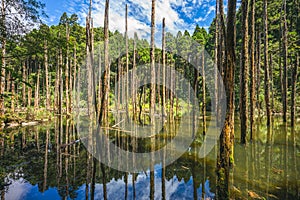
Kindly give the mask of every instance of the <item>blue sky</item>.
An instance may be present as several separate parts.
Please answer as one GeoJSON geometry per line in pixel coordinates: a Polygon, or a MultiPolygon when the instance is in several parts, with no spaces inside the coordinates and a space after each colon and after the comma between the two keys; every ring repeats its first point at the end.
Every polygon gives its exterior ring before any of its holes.
{"type": "MultiPolygon", "coordinates": [[[[187,30],[192,34],[196,24],[200,25],[202,27],[208,28],[215,14],[215,0],[156,0],[156,34],[160,35],[162,23],[161,22],[164,16],[166,19],[166,30],[174,34],[175,34],[180,30],[182,31],[187,30]]],[[[129,35],[131,38],[136,31],[140,37],[147,38],[149,37],[150,30],[151,0],[110,0],[110,12],[109,16],[110,20],[109,29],[113,31],[118,30],[124,33],[124,26],[125,5],[128,4],[129,14],[129,23],[128,27],[129,31],[129,35]]],[[[85,19],[88,9],[89,0],[40,0],[46,4],[45,10],[49,18],[43,20],[47,25],[57,24],[61,15],[65,11],[69,14],[76,13],[79,17],[79,21],[81,25],[85,25],[85,19]]],[[[92,13],[94,20],[94,27],[103,26],[104,6],[105,0],[93,0],[93,8],[92,13]]]]}

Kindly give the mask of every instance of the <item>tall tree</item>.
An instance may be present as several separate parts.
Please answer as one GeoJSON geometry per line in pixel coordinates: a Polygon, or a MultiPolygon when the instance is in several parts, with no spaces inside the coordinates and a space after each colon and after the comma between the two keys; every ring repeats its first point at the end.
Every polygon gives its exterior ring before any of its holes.
{"type": "Polygon", "coordinates": [[[241,131],[241,143],[244,144],[246,143],[246,139],[248,126],[248,73],[249,69],[248,64],[249,63],[248,48],[248,17],[249,8],[248,4],[249,0],[242,0],[242,6],[241,4],[242,10],[242,28],[243,26],[242,35],[243,39],[242,43],[241,62],[241,72],[240,76],[241,80],[240,97],[240,111],[241,131]]]}
{"type": "Polygon", "coordinates": [[[268,44],[269,46],[268,39],[268,5],[267,0],[264,0],[263,3],[263,8],[264,12],[263,16],[264,28],[264,68],[264,78],[265,96],[265,100],[267,119],[267,126],[270,126],[271,124],[271,117],[270,98],[270,89],[269,70],[269,64],[268,60],[269,56],[268,44]]]}
{"type": "MultiPolygon", "coordinates": [[[[162,25],[162,115],[166,115],[166,91],[165,89],[166,79],[165,75],[166,77],[166,46],[165,29],[165,18],[163,18],[162,25]]],[[[163,121],[162,122],[163,124],[163,121]]]]}
{"type": "Polygon", "coordinates": [[[1,74],[0,83],[0,115],[4,115],[4,98],[5,86],[6,64],[6,51],[7,39],[8,39],[17,34],[28,31],[28,27],[34,23],[39,21],[40,14],[39,9],[44,9],[44,4],[43,4],[36,0],[25,1],[23,0],[1,0],[0,19],[0,29],[1,33],[0,38],[1,46],[0,44],[1,52],[1,59],[0,76],[1,74]]]}
{"type": "Polygon", "coordinates": [[[282,100],[283,104],[283,121],[286,122],[287,120],[287,81],[287,74],[288,56],[288,40],[287,33],[288,35],[287,20],[287,9],[286,0],[283,0],[283,11],[284,9],[283,21],[284,25],[283,26],[283,63],[284,61],[283,66],[283,92],[282,96],[283,98],[282,100]]]}
{"type": "Polygon", "coordinates": [[[101,106],[99,117],[98,121],[101,125],[103,121],[105,124],[107,120],[108,110],[108,106],[109,96],[108,96],[110,88],[109,87],[110,77],[110,73],[109,54],[109,0],[106,0],[105,3],[104,25],[104,65],[105,69],[104,69],[102,93],[101,106]]]}
{"type": "Polygon", "coordinates": [[[226,61],[224,79],[226,93],[227,99],[227,107],[225,121],[224,125],[221,132],[220,139],[220,143],[219,154],[217,164],[217,199],[229,199],[229,181],[230,161],[230,157],[232,154],[232,146],[234,135],[234,73],[236,58],[235,54],[235,50],[236,16],[236,0],[229,0],[228,3],[227,24],[226,37],[225,43],[226,55],[226,61]]]}
{"type": "Polygon", "coordinates": [[[255,10],[256,0],[250,0],[251,9],[250,13],[251,19],[250,40],[250,50],[251,54],[250,61],[250,140],[254,139],[253,138],[254,120],[255,102],[256,104],[255,97],[255,83],[257,79],[256,78],[255,73],[256,75],[256,71],[255,66],[256,68],[255,61],[255,10]]]}
{"type": "Polygon", "coordinates": [[[298,72],[299,64],[299,56],[297,53],[296,57],[296,61],[295,65],[293,69],[292,76],[292,83],[291,100],[291,127],[294,127],[295,125],[295,121],[296,105],[296,100],[297,86],[296,88],[298,72]]]}
{"type": "Polygon", "coordinates": [[[150,119],[152,124],[154,124],[154,116],[156,95],[155,88],[156,88],[155,83],[156,78],[155,73],[155,0],[152,0],[151,19],[151,38],[150,55],[151,81],[151,88],[150,93],[151,91],[150,104],[150,119]]]}

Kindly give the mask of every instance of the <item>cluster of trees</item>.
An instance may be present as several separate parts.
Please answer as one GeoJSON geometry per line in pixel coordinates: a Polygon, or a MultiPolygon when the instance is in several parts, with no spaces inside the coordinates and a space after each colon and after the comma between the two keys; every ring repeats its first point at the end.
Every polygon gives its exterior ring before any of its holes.
{"type": "MultiPolygon", "coordinates": [[[[165,75],[165,66],[168,65],[183,73],[193,86],[197,96],[203,100],[202,109],[204,128],[206,112],[211,105],[211,100],[205,89],[205,76],[200,76],[199,70],[192,70],[186,61],[193,48],[189,42],[190,37],[203,45],[214,59],[215,65],[215,76],[219,70],[222,76],[226,90],[227,110],[223,111],[216,105],[218,113],[226,112],[226,119],[220,137],[220,152],[218,158],[218,172],[219,182],[217,194],[221,197],[229,196],[228,192],[229,186],[228,181],[231,164],[232,146],[234,139],[234,112],[239,111],[241,127],[241,143],[245,144],[249,133],[249,139],[253,139],[255,117],[265,113],[267,117],[267,126],[271,125],[273,114],[277,112],[282,113],[283,122],[287,122],[290,110],[291,127],[295,125],[298,80],[297,69],[299,62],[300,32],[299,12],[300,6],[298,1],[275,0],[271,2],[266,0],[242,0],[240,9],[236,12],[237,0],[229,0],[227,14],[224,13],[224,0],[216,0],[216,16],[207,33],[205,29],[197,26],[192,35],[187,31],[179,31],[175,37],[170,33],[165,33],[165,19],[163,19],[162,50],[156,49],[154,36],[155,30],[155,0],[152,0],[151,31],[151,43],[137,37],[128,38],[127,5],[125,9],[125,35],[117,31],[113,33],[109,31],[109,0],[105,2],[104,28],[94,28],[91,16],[92,1],[90,1],[90,8],[86,21],[86,27],[80,26],[77,22],[78,18],[76,14],[69,16],[65,13],[61,16],[60,24],[50,27],[44,24],[24,34],[24,24],[14,18],[11,7],[19,11],[20,16],[35,22],[39,16],[39,9],[44,6],[36,1],[26,4],[22,1],[2,1],[1,10],[1,56],[0,109],[2,117],[5,111],[9,112],[32,106],[37,110],[42,108],[62,114],[69,115],[72,111],[73,102],[72,91],[78,87],[78,82],[86,77],[79,77],[83,62],[86,68],[89,115],[95,115],[100,123],[107,122],[109,105],[110,90],[124,73],[128,74],[129,69],[135,70],[136,66],[143,64],[148,64],[151,74],[151,81],[155,82],[155,63],[161,63],[161,69],[165,75]],[[103,65],[104,72],[96,83],[94,66],[96,62],[100,63],[99,76],[103,65]],[[105,43],[99,57],[95,59],[95,45],[105,43]],[[115,61],[110,59],[109,55],[119,55],[121,52],[127,52],[115,61]],[[149,48],[138,49],[139,44],[149,48]],[[120,39],[126,42],[120,45],[120,39]],[[23,4],[27,6],[17,7],[23,4]]],[[[149,103],[149,123],[154,123],[155,105],[158,101],[162,105],[163,111],[173,117],[173,106],[177,110],[179,99],[165,88],[152,84],[141,87],[137,96],[129,94],[128,85],[122,86],[127,100],[131,95],[131,102],[127,102],[125,108],[127,112],[132,109],[132,117],[141,123],[141,112],[146,108],[141,104],[149,103]]],[[[221,94],[216,87],[216,96],[222,99],[221,94]]],[[[172,87],[176,88],[176,83],[171,83],[172,87]]],[[[199,65],[204,69],[204,63],[199,65]]],[[[127,77],[127,81],[132,77],[127,77]]]]}

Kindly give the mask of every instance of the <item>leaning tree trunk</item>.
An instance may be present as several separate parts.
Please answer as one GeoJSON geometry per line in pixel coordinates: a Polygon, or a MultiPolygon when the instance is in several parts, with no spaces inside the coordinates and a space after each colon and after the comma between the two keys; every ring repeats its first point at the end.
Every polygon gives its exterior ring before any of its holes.
{"type": "Polygon", "coordinates": [[[264,6],[263,4],[264,14],[264,54],[264,63],[265,71],[264,69],[265,78],[264,82],[265,92],[265,100],[267,119],[267,126],[270,126],[271,124],[271,118],[270,99],[270,87],[269,72],[269,68],[268,57],[269,59],[268,50],[268,13],[267,9],[268,7],[267,0],[264,0],[264,6]]]}
{"type": "Polygon", "coordinates": [[[228,17],[227,22],[226,45],[226,60],[224,81],[227,99],[227,106],[225,122],[221,132],[220,139],[220,150],[217,163],[217,193],[216,195],[218,199],[229,199],[229,181],[230,161],[230,157],[232,154],[232,147],[234,136],[234,72],[236,59],[235,52],[235,39],[236,7],[236,0],[228,0],[228,17]]]}
{"type": "Polygon", "coordinates": [[[251,48],[250,53],[251,51],[250,68],[250,140],[251,142],[253,138],[254,120],[255,102],[256,104],[255,97],[255,82],[257,81],[256,77],[255,60],[255,5],[256,0],[252,0],[250,1],[251,9],[251,23],[250,42],[251,48]]]}
{"type": "Polygon", "coordinates": [[[248,128],[248,70],[249,72],[248,61],[248,7],[249,9],[248,2],[250,0],[242,0],[242,8],[243,18],[242,23],[243,31],[242,29],[243,41],[242,47],[241,64],[241,72],[240,76],[241,80],[240,97],[240,111],[241,131],[241,143],[244,144],[246,143],[246,140],[248,128]]]}

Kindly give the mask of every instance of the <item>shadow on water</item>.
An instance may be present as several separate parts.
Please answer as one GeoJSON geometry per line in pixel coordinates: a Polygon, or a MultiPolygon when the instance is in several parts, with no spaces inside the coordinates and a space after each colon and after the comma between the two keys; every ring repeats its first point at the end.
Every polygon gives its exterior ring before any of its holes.
{"type": "MultiPolygon", "coordinates": [[[[197,155],[201,146],[202,137],[197,138],[191,148],[177,160],[169,166],[162,168],[168,155],[164,152],[162,162],[153,165],[153,173],[148,168],[138,173],[131,173],[121,172],[106,166],[89,154],[79,140],[76,125],[73,121],[58,118],[55,123],[47,125],[8,130],[1,134],[0,139],[0,193],[1,199],[149,199],[149,196],[153,199],[215,199],[216,179],[215,171],[217,150],[215,147],[205,159],[200,159],[197,155]]],[[[245,146],[235,143],[234,152],[235,165],[231,172],[230,184],[232,198],[241,199],[253,198],[278,199],[300,199],[299,179],[300,167],[300,131],[292,129],[286,125],[274,120],[273,126],[269,128],[264,127],[265,122],[257,122],[254,141],[245,146]]],[[[166,137],[159,136],[155,139],[143,140],[123,137],[121,131],[111,130],[107,134],[113,135],[118,138],[111,137],[112,141],[119,146],[134,152],[146,152],[152,148],[164,146],[168,140],[172,139],[172,134],[166,137]]],[[[239,135],[237,126],[236,131],[236,142],[239,135]]],[[[131,162],[136,162],[133,157],[131,162]]]]}

